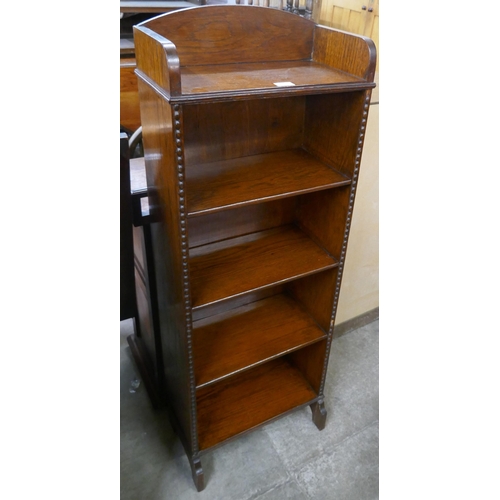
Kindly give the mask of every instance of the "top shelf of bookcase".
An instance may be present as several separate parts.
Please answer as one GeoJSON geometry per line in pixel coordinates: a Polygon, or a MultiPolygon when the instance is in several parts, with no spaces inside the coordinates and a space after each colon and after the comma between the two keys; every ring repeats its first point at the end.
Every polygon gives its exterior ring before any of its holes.
{"type": "Polygon", "coordinates": [[[194,66],[181,68],[181,83],[182,95],[177,97],[173,96],[170,101],[181,100],[185,102],[190,101],[213,100],[217,98],[259,95],[276,96],[360,90],[374,87],[374,84],[359,78],[312,61],[281,61],[273,62],[194,66]]]}
{"type": "Polygon", "coordinates": [[[276,97],[373,89],[376,50],[372,41],[364,37],[322,26],[296,15],[274,9],[254,6],[231,5],[227,6],[209,5],[182,10],[156,17],[134,27],[134,37],[139,48],[136,52],[137,66],[136,74],[172,103],[189,103],[259,97],[276,97]]]}

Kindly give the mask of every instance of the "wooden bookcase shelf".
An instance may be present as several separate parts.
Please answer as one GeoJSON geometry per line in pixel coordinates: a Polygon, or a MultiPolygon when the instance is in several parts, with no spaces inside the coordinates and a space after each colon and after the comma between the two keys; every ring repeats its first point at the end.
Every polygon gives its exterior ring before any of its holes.
{"type": "Polygon", "coordinates": [[[220,161],[207,164],[201,164],[186,167],[187,200],[188,216],[201,215],[239,206],[256,203],[349,184],[349,178],[317,160],[303,149],[294,149],[220,161]]]}
{"type": "Polygon", "coordinates": [[[154,350],[140,359],[155,358],[158,391],[171,411],[172,421],[186,449],[197,490],[205,488],[200,455],[234,437],[306,404],[311,406],[313,423],[321,430],[325,424],[324,385],[357,183],[375,66],[375,45],[366,38],[323,27],[293,14],[269,8],[214,5],[182,10],[153,18],[133,28],[134,32],[149,203],[152,257],[148,262],[156,292],[151,298],[158,313],[154,350]]]}
{"type": "Polygon", "coordinates": [[[286,61],[281,62],[195,66],[181,69],[181,77],[182,95],[172,101],[187,102],[193,100],[223,99],[227,93],[233,100],[235,92],[240,97],[248,98],[254,95],[276,94],[276,89],[280,89],[280,95],[292,95],[339,91],[367,89],[367,82],[361,79],[321,64],[310,61],[286,61]]]}
{"type": "Polygon", "coordinates": [[[193,323],[193,354],[196,385],[198,389],[232,375],[326,338],[326,334],[301,305],[285,294],[278,294],[193,323]]]}
{"type": "Polygon", "coordinates": [[[193,309],[243,294],[337,266],[338,262],[315,243],[300,230],[294,226],[284,226],[194,248],[190,253],[191,295],[193,309]],[[293,252],[288,251],[293,247],[293,252]]]}
{"type": "Polygon", "coordinates": [[[317,394],[304,377],[300,370],[286,359],[278,358],[261,365],[250,371],[239,374],[229,381],[224,381],[214,385],[205,387],[197,391],[198,418],[200,450],[204,451],[219,444],[228,439],[273,419],[295,408],[312,402],[317,398],[317,394]]]}

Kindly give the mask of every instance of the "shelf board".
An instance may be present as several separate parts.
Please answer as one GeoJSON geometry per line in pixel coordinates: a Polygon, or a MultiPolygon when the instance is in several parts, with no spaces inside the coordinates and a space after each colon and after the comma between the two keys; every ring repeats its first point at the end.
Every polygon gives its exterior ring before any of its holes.
{"type": "Polygon", "coordinates": [[[191,298],[194,309],[255,290],[264,288],[338,266],[338,261],[311,240],[304,232],[292,225],[288,225],[194,248],[190,252],[191,298]]]}
{"type": "Polygon", "coordinates": [[[299,370],[282,358],[278,358],[269,362],[235,376],[228,380],[205,387],[197,391],[197,406],[199,449],[203,451],[239,434],[257,426],[299,406],[312,402],[318,396],[304,378],[299,370]]]}
{"type": "Polygon", "coordinates": [[[233,159],[190,166],[186,167],[186,177],[188,212],[190,216],[207,214],[224,209],[276,199],[350,184],[350,179],[316,159],[303,149],[294,149],[233,159]]]}
{"type": "Polygon", "coordinates": [[[321,92],[339,92],[368,89],[374,87],[374,83],[310,60],[283,61],[189,66],[181,67],[181,82],[182,94],[177,96],[171,95],[171,102],[184,102],[233,97],[248,97],[254,94],[262,95],[271,94],[288,95],[321,92]]]}
{"type": "Polygon", "coordinates": [[[315,342],[326,337],[325,333],[297,302],[285,295],[281,294],[240,307],[233,310],[198,321],[193,324],[193,347],[195,380],[197,388],[216,382],[224,378],[315,342]]]}

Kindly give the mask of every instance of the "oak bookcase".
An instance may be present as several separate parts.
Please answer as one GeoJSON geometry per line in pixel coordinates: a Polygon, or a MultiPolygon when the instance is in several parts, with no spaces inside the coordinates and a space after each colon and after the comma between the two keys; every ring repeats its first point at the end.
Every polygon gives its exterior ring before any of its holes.
{"type": "Polygon", "coordinates": [[[214,5],[185,9],[159,16],[134,27],[137,68],[150,213],[150,225],[158,316],[157,347],[161,352],[161,363],[156,365],[160,398],[168,404],[174,425],[188,454],[197,490],[205,488],[200,456],[223,442],[300,407],[311,405],[313,421],[320,430],[325,426],[324,385],[357,182],[376,60],[374,43],[367,38],[328,28],[288,12],[263,7],[214,5]]]}

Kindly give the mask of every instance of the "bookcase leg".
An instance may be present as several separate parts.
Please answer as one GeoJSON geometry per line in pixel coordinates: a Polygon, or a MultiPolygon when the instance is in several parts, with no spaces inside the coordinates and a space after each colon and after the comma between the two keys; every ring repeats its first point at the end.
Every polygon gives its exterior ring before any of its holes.
{"type": "Polygon", "coordinates": [[[313,422],[319,430],[323,430],[325,426],[326,422],[327,412],[324,405],[324,400],[321,399],[317,402],[310,405],[312,412],[312,418],[313,422]]]}
{"type": "Polygon", "coordinates": [[[200,459],[199,457],[194,457],[190,459],[190,463],[192,471],[193,480],[195,484],[196,488],[198,492],[202,491],[205,487],[204,474],[200,459]]]}

